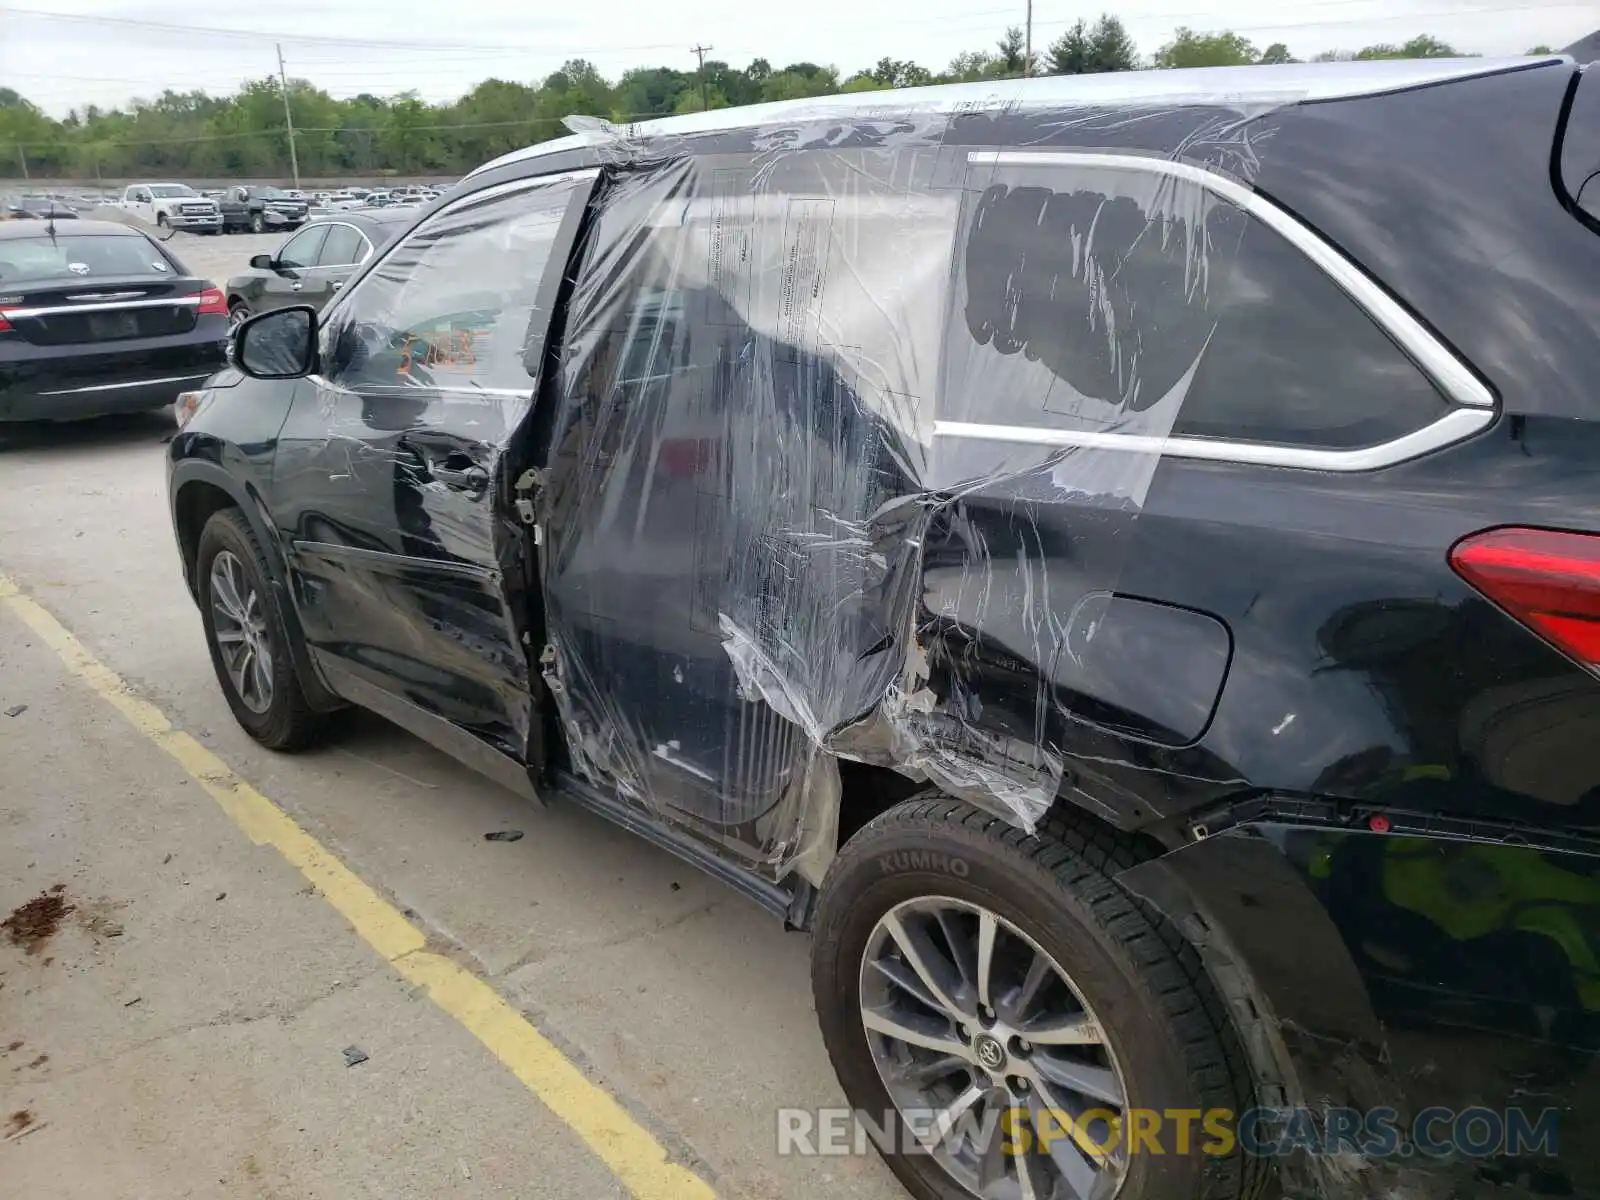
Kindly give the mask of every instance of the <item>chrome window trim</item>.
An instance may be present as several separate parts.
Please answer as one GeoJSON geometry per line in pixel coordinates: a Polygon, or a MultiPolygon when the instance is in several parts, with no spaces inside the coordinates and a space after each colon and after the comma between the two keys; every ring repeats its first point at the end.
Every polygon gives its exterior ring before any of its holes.
{"type": "Polygon", "coordinates": [[[1345,450],[1319,449],[1191,437],[1169,437],[937,420],[934,424],[933,436],[1061,447],[1099,449],[1190,459],[1335,472],[1355,472],[1387,467],[1454,444],[1489,427],[1497,417],[1493,409],[1462,407],[1450,410],[1438,420],[1402,437],[1375,446],[1345,450]]]}
{"type": "Polygon", "coordinates": [[[1106,448],[1159,453],[1181,457],[1331,471],[1361,471],[1386,466],[1450,445],[1488,427],[1495,419],[1495,396],[1463,363],[1390,294],[1298,219],[1235,179],[1189,163],[1139,155],[1065,151],[971,151],[967,159],[969,166],[1047,166],[1149,172],[1200,186],[1267,225],[1299,250],[1392,338],[1455,407],[1427,426],[1379,445],[1352,450],[1286,446],[1242,440],[1156,436],[935,420],[933,435],[1066,446],[1106,448]]]}
{"type": "Polygon", "coordinates": [[[7,309],[4,315],[9,319],[27,319],[61,314],[163,307],[198,307],[201,301],[199,295],[186,295],[162,299],[25,308],[7,309]]]}

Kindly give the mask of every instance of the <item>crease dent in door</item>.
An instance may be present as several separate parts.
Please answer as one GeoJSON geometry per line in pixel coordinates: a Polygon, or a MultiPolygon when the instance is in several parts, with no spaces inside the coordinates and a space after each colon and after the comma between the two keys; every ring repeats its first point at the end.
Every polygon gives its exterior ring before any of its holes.
{"type": "Polygon", "coordinates": [[[880,765],[951,792],[1031,832],[1063,785],[1065,734],[1120,659],[1117,585],[1152,475],[1217,324],[1213,302],[1243,234],[1242,213],[1192,177],[1194,166],[1248,182],[1258,167],[1260,122],[1275,106],[1099,106],[1039,117],[1041,141],[1069,126],[1113,149],[1162,126],[1172,157],[1110,167],[978,150],[1027,108],[1007,84],[996,84],[992,106],[954,111],[923,103],[843,121],[825,105],[753,136],[765,153],[732,152],[601,134],[614,170],[578,255],[540,506],[549,640],[543,663],[577,769],[589,779],[758,858],[766,868],[820,882],[836,841],[841,759],[880,765]]]}

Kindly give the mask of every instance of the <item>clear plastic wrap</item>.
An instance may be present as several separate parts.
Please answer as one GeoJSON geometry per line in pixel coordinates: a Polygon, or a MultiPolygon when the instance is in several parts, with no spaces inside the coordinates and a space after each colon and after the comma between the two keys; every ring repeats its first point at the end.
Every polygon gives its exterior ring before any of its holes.
{"type": "Polygon", "coordinates": [[[1199,177],[1207,168],[1247,180],[1256,165],[1253,120],[1275,105],[1096,107],[1012,121],[1026,140],[995,136],[1017,112],[997,92],[994,104],[952,109],[947,100],[841,116],[827,103],[748,133],[754,153],[605,126],[581,134],[613,162],[578,255],[561,355],[542,518],[549,645],[544,666],[579,770],[592,781],[759,853],[766,866],[817,880],[831,855],[840,793],[839,758],[885,766],[942,788],[1031,830],[1059,794],[1075,682],[1106,669],[1116,646],[1095,644],[1155,468],[1218,326],[1217,300],[1248,218],[1199,177]],[[1067,539],[1034,519],[1038,507],[1071,501],[1080,526],[1067,539]],[[1154,123],[1169,157],[1136,156],[1154,123]]]}

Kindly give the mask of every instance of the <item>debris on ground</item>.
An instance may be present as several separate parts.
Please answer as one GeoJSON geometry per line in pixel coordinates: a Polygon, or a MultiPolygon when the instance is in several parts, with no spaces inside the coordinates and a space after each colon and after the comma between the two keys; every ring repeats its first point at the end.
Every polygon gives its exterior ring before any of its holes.
{"type": "Polygon", "coordinates": [[[35,1122],[31,1111],[26,1109],[19,1109],[10,1114],[7,1120],[6,1133],[10,1136],[16,1136],[35,1122]]]}
{"type": "Polygon", "coordinates": [[[500,830],[485,833],[484,840],[494,842],[513,842],[523,839],[524,833],[520,830],[500,830]]]}
{"type": "Polygon", "coordinates": [[[223,891],[218,893],[215,898],[216,901],[221,901],[225,899],[227,895],[227,891],[223,891]]]}
{"type": "Polygon", "coordinates": [[[369,1056],[358,1047],[351,1045],[342,1051],[346,1067],[353,1067],[369,1060],[369,1056]]]}
{"type": "Polygon", "coordinates": [[[112,914],[118,907],[126,907],[103,899],[81,904],[77,911],[77,921],[86,932],[97,939],[122,937],[125,931],[123,924],[113,918],[112,914]]]}
{"type": "Polygon", "coordinates": [[[65,885],[58,885],[21,905],[0,924],[0,930],[4,930],[13,944],[21,948],[29,955],[37,954],[48,940],[57,932],[63,919],[75,909],[64,897],[65,885]]]}
{"type": "Polygon", "coordinates": [[[17,704],[6,709],[5,714],[9,719],[20,715],[28,710],[29,706],[26,704],[17,704]]]}
{"type": "Polygon", "coordinates": [[[137,996],[123,1003],[123,1007],[127,1008],[139,1004],[142,1000],[142,996],[137,996]]]}
{"type": "Polygon", "coordinates": [[[25,1043],[20,1039],[8,1043],[5,1048],[6,1052],[14,1052],[22,1047],[25,1043]]]}

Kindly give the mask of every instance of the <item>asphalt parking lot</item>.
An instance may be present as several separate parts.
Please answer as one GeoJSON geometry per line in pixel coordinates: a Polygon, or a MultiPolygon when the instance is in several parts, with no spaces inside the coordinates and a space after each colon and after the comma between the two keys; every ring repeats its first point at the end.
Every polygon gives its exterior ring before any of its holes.
{"type": "MultiPolygon", "coordinates": [[[[902,1197],[875,1157],[780,1157],[777,1110],[841,1104],[811,1013],[806,942],[730,891],[596,817],[564,806],[536,809],[377,719],[352,717],[325,749],[289,758],[262,750],[236,727],[223,704],[176,557],[166,511],[163,462],[171,417],[160,414],[0,433],[0,921],[0,1194],[57,1197],[613,1197],[902,1197]],[[484,834],[510,830],[522,839],[486,842],[484,834]],[[392,933],[416,943],[385,950],[392,933]]],[[[179,237],[172,246],[191,268],[219,281],[283,237],[179,237]]]]}

